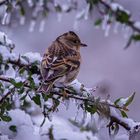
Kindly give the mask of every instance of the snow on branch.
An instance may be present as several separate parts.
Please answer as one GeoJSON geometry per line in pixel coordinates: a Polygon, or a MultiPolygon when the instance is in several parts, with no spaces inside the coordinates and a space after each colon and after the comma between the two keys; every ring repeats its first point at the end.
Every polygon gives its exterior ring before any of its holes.
{"type": "MultiPolygon", "coordinates": [[[[46,117],[50,118],[50,113],[55,112],[62,101],[73,99],[79,101],[77,106],[80,106],[82,110],[93,115],[96,113],[100,116],[102,116],[108,120],[108,124],[105,125],[109,128],[109,133],[113,135],[117,134],[120,126],[124,127],[130,134],[132,136],[140,131],[140,123],[136,122],[129,118],[127,118],[128,105],[130,105],[134,99],[135,93],[126,98],[119,98],[113,103],[108,99],[102,100],[98,97],[94,97],[94,93],[96,89],[91,88],[87,88],[77,80],[73,81],[69,86],[65,87],[54,87],[50,93],[43,93],[38,90],[41,80],[40,70],[39,70],[41,59],[42,59],[39,53],[27,53],[23,55],[16,55],[13,51],[13,43],[8,38],[5,34],[0,32],[0,89],[0,109],[2,110],[0,114],[0,120],[6,121],[8,122],[12,120],[8,113],[13,107],[22,108],[26,108],[26,104],[29,100],[32,101],[41,108],[44,116],[44,119],[41,125],[41,127],[44,123],[46,117]]],[[[87,126],[92,132],[92,126],[87,126]]],[[[78,125],[79,127],[82,125],[78,125]]]]}
{"type": "MultiPolygon", "coordinates": [[[[99,12],[101,16],[101,17],[96,20],[95,23],[96,26],[102,25],[103,29],[104,31],[105,29],[105,36],[108,36],[109,30],[112,24],[113,23],[114,23],[118,26],[119,24],[123,25],[123,29],[125,27],[124,32],[127,32],[123,34],[126,36],[127,33],[128,42],[125,46],[125,49],[129,47],[132,42],[136,42],[140,41],[140,21],[134,21],[130,12],[127,10],[121,5],[120,4],[113,1],[97,0],[87,0],[87,4],[88,2],[92,11],[93,7],[96,7],[99,12]]],[[[117,32],[118,29],[114,29],[114,32],[117,32]]]]}

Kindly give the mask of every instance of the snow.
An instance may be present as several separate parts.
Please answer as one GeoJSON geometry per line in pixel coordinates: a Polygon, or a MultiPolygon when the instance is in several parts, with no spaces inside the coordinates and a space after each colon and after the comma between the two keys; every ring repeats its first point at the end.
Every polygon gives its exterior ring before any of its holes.
{"type": "Polygon", "coordinates": [[[17,59],[17,55],[14,53],[10,53],[8,49],[7,48],[7,47],[0,45],[0,53],[2,56],[4,61],[11,59],[12,60],[16,60],[17,59]]]}
{"type": "Polygon", "coordinates": [[[79,25],[78,27],[79,23],[79,20],[75,19],[73,26],[73,29],[76,31],[80,30],[79,29],[79,25]]]}
{"type": "Polygon", "coordinates": [[[7,36],[5,33],[0,31],[0,41],[2,45],[11,46],[12,47],[13,46],[14,48],[14,43],[12,43],[12,42],[7,36]]]}
{"type": "Polygon", "coordinates": [[[88,3],[85,9],[85,14],[84,19],[87,20],[88,18],[89,12],[90,4],[88,3]]]}
{"type": "Polygon", "coordinates": [[[3,25],[8,24],[10,23],[11,15],[10,13],[6,12],[5,13],[3,17],[2,22],[3,25]]]}
{"type": "Polygon", "coordinates": [[[35,20],[31,20],[29,28],[29,32],[33,32],[36,24],[36,21],[35,20]]]}
{"type": "Polygon", "coordinates": [[[63,14],[61,12],[57,12],[57,21],[60,22],[62,21],[62,16],[63,14]]]}
{"type": "Polygon", "coordinates": [[[113,31],[116,35],[118,33],[120,24],[121,23],[117,22],[114,24],[114,27],[113,31]]]}
{"type": "Polygon", "coordinates": [[[105,37],[108,37],[111,26],[110,24],[107,24],[105,31],[105,37]]]}
{"type": "Polygon", "coordinates": [[[117,3],[111,3],[111,5],[110,5],[112,10],[115,11],[119,10],[117,9],[123,10],[124,9],[123,6],[117,3]]]}
{"type": "Polygon", "coordinates": [[[20,21],[19,19],[20,25],[24,25],[25,23],[25,18],[26,20],[25,16],[20,16],[20,21]]]}
{"type": "Polygon", "coordinates": [[[70,6],[71,5],[65,4],[64,4],[60,7],[62,7],[62,11],[65,12],[67,12],[69,10],[70,6]]]}
{"type": "MultiPolygon", "coordinates": [[[[74,130],[69,123],[69,122],[57,116],[54,116],[51,122],[48,120],[46,120],[45,124],[43,126],[40,130],[40,133],[42,140],[45,140],[49,137],[46,135],[48,132],[48,130],[52,125],[53,127],[54,138],[58,139],[57,140],[62,139],[73,140],[71,139],[80,140],[85,140],[86,138],[86,136],[88,136],[96,140],[97,140],[99,139],[95,136],[92,136],[92,134],[88,132],[79,133],[81,132],[78,130],[74,130]]],[[[34,122],[36,122],[38,126],[40,125],[41,121],[40,117],[39,115],[37,119],[37,116],[35,119],[34,117],[34,122]]]]}
{"type": "Polygon", "coordinates": [[[42,58],[40,54],[36,52],[28,52],[23,55],[24,56],[27,58],[28,58],[30,64],[31,63],[37,62],[40,63],[42,59],[42,58]]]}
{"type": "Polygon", "coordinates": [[[45,24],[45,20],[43,20],[45,19],[41,20],[39,28],[39,32],[43,32],[44,30],[45,24]]]}
{"type": "Polygon", "coordinates": [[[39,135],[35,134],[34,133],[34,127],[31,119],[29,115],[25,113],[25,112],[18,109],[14,110],[9,111],[9,115],[12,117],[12,121],[8,122],[9,123],[5,122],[0,122],[0,132],[1,130],[2,134],[7,135],[10,139],[19,140],[19,139],[22,140],[30,139],[39,140],[39,135]],[[12,125],[16,125],[17,129],[17,132],[19,133],[11,132],[13,131],[9,130],[9,127],[12,125]]]}
{"type": "Polygon", "coordinates": [[[130,13],[128,10],[124,9],[125,8],[121,5],[117,3],[114,2],[110,4],[112,10],[116,12],[118,10],[120,10],[126,12],[127,14],[131,14],[130,13]]]}
{"type": "Polygon", "coordinates": [[[140,22],[138,21],[134,23],[134,25],[135,27],[140,29],[140,22]]]}
{"type": "Polygon", "coordinates": [[[90,132],[82,132],[82,133],[78,130],[72,128],[68,121],[65,120],[57,116],[54,116],[52,121],[50,122],[47,118],[43,126],[40,129],[40,125],[43,119],[44,118],[40,115],[32,117],[32,118],[26,113],[25,112],[18,109],[13,110],[9,111],[10,116],[12,117],[12,121],[8,122],[0,122],[0,130],[2,134],[0,137],[0,140],[7,140],[11,139],[16,140],[25,140],[29,139],[34,140],[44,140],[48,139],[48,130],[52,125],[53,127],[53,131],[54,137],[56,140],[63,139],[72,140],[70,139],[81,140],[85,140],[87,136],[95,140],[99,140],[97,136],[93,136],[90,132]],[[16,125],[17,132],[13,132],[8,128],[12,125],[16,125]]]}
{"type": "Polygon", "coordinates": [[[82,18],[85,14],[85,9],[83,9],[76,14],[76,19],[78,20],[82,18]]]}
{"type": "Polygon", "coordinates": [[[82,95],[87,97],[87,96],[91,94],[92,89],[90,88],[83,87],[85,86],[76,79],[75,80],[71,82],[68,86],[72,87],[76,92],[77,94],[81,95],[82,93],[82,95]]]}
{"type": "Polygon", "coordinates": [[[131,130],[133,130],[135,126],[140,125],[140,122],[136,122],[133,120],[129,118],[124,118],[120,116],[121,115],[117,113],[115,109],[116,108],[111,107],[110,110],[110,115],[115,117],[119,119],[117,120],[121,120],[120,121],[125,123],[129,125],[127,126],[129,126],[131,130]]]}
{"type": "Polygon", "coordinates": [[[33,5],[33,0],[27,0],[29,7],[32,7],[33,5]]]}

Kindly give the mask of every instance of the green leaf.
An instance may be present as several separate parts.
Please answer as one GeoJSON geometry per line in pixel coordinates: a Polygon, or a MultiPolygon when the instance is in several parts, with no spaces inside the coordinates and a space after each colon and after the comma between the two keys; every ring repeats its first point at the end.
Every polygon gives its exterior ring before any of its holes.
{"type": "Polygon", "coordinates": [[[116,18],[116,20],[120,22],[121,23],[128,23],[130,18],[130,15],[128,14],[124,11],[122,11],[118,9],[116,15],[117,13],[116,18]]]}
{"type": "Polygon", "coordinates": [[[125,113],[127,112],[121,111],[122,118],[123,117],[128,118],[127,114],[125,113]]]}
{"type": "Polygon", "coordinates": [[[133,35],[132,38],[132,39],[136,41],[140,41],[140,34],[135,34],[137,35],[133,35]]]}
{"type": "Polygon", "coordinates": [[[131,104],[134,98],[135,94],[135,92],[130,96],[129,96],[127,101],[126,102],[124,106],[127,106],[131,104]]]}
{"type": "Polygon", "coordinates": [[[20,98],[20,100],[24,100],[27,96],[27,94],[26,94],[20,98]]]}
{"type": "Polygon", "coordinates": [[[131,44],[133,40],[133,35],[131,35],[128,40],[124,48],[125,49],[127,49],[131,44]]]}
{"type": "Polygon", "coordinates": [[[7,64],[6,63],[5,68],[6,71],[9,70],[9,65],[7,64]]]}
{"type": "Polygon", "coordinates": [[[55,6],[56,13],[57,12],[61,12],[62,10],[61,6],[59,5],[55,6]]]}
{"type": "Polygon", "coordinates": [[[0,117],[2,118],[1,119],[6,122],[9,122],[13,119],[9,116],[4,115],[0,117]]]}
{"type": "Polygon", "coordinates": [[[0,65],[3,61],[3,57],[0,53],[0,65]]]}
{"type": "Polygon", "coordinates": [[[95,105],[89,105],[86,103],[85,102],[85,107],[86,111],[91,112],[89,113],[94,114],[96,111],[97,113],[97,106],[95,105]]]}
{"type": "Polygon", "coordinates": [[[114,103],[116,105],[118,105],[118,102],[123,98],[121,97],[117,99],[114,103]]]}
{"type": "Polygon", "coordinates": [[[23,6],[21,4],[20,9],[20,13],[23,17],[25,15],[25,11],[23,6]]]}
{"type": "Polygon", "coordinates": [[[37,95],[32,98],[32,99],[37,105],[41,106],[41,104],[40,95],[38,93],[37,95]]]}
{"type": "Polygon", "coordinates": [[[24,84],[24,83],[20,81],[21,82],[16,82],[15,80],[11,78],[10,81],[16,88],[21,88],[24,84]]]}
{"type": "Polygon", "coordinates": [[[25,67],[21,67],[23,68],[19,69],[19,74],[23,74],[25,70],[25,67]]]}
{"type": "Polygon", "coordinates": [[[102,19],[97,19],[94,24],[96,26],[97,26],[101,25],[102,21],[102,19]]]}
{"type": "Polygon", "coordinates": [[[9,128],[11,131],[16,132],[17,132],[17,127],[15,125],[11,125],[9,128]]]}
{"type": "Polygon", "coordinates": [[[21,58],[22,58],[27,62],[29,63],[29,58],[25,56],[21,56],[21,58]]]}

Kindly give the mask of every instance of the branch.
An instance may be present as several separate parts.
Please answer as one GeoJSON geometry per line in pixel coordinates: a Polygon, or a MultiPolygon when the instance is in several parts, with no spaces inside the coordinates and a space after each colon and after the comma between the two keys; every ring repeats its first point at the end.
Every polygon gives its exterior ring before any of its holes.
{"type": "Polygon", "coordinates": [[[0,2],[0,6],[1,6],[7,3],[7,0],[4,0],[0,2]]]}
{"type": "MultiPolygon", "coordinates": [[[[98,4],[100,4],[106,9],[108,10],[106,11],[111,11],[116,18],[118,18],[119,14],[118,16],[118,10],[121,10],[122,12],[126,13],[126,11],[122,9],[118,9],[120,8],[118,6],[116,10],[112,9],[111,4],[113,3],[108,3],[108,1],[103,0],[99,0],[97,1],[99,2],[94,4],[97,6],[97,10],[98,9],[100,14],[102,15],[103,12],[100,12],[100,10],[98,6],[98,4]]],[[[133,20],[129,18],[129,20],[125,23],[124,21],[124,24],[128,26],[134,31],[140,33],[140,28],[135,25],[135,22],[137,21],[133,21],[133,20]]]]}
{"type": "MultiPolygon", "coordinates": [[[[119,117],[117,116],[113,113],[109,116],[110,118],[110,122],[108,126],[108,127],[112,127],[110,126],[115,122],[123,127],[127,130],[131,130],[132,128],[133,127],[129,125],[131,124],[128,124],[126,120],[128,119],[126,118],[122,120],[120,116],[119,117]]],[[[88,98],[90,97],[85,97],[77,95],[73,95],[78,93],[73,93],[69,92],[69,89],[67,92],[67,98],[69,98],[82,101],[85,102],[89,102],[90,104],[94,104],[95,100],[88,98]]],[[[98,108],[100,111],[100,105],[106,106],[106,105],[110,106],[110,108],[124,109],[120,107],[109,103],[104,101],[100,101],[99,108],[98,108]]],[[[13,92],[11,91],[10,90],[7,94],[0,99],[0,104],[2,104],[5,99],[13,92]]],[[[10,83],[12,84],[10,80],[10,78],[0,76],[0,80],[6,82],[10,83]]],[[[51,94],[61,96],[59,97],[64,97],[64,95],[58,92],[54,91],[52,91],[51,94]]],[[[28,88],[32,88],[26,83],[25,82],[24,87],[28,88]]],[[[38,91],[38,87],[37,86],[35,90],[36,93],[39,92],[41,91],[38,91]]],[[[47,94],[49,93],[44,93],[47,94]]],[[[135,126],[137,126],[136,124],[135,126]]],[[[114,110],[113,111],[114,113],[114,110]]]]}

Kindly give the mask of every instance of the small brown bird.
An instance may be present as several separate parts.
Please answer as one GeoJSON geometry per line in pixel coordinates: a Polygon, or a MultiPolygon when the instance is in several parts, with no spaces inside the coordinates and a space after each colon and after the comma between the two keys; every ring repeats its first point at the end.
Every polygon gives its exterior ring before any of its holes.
{"type": "Polygon", "coordinates": [[[80,52],[80,47],[85,47],[88,45],[81,43],[80,39],[77,34],[72,31],[68,31],[70,32],[65,33],[62,35],[56,38],[56,39],[52,44],[47,50],[43,57],[43,59],[41,63],[41,73],[43,80],[43,82],[39,90],[45,92],[50,92],[52,88],[53,85],[59,83],[57,84],[61,84],[65,86],[75,80],[80,68],[81,59],[80,52]]]}

